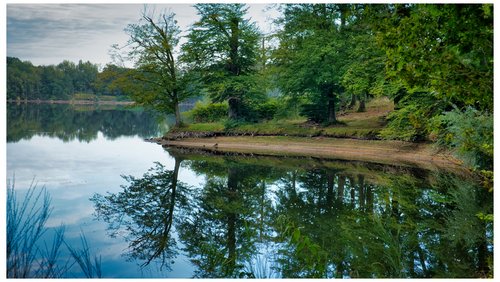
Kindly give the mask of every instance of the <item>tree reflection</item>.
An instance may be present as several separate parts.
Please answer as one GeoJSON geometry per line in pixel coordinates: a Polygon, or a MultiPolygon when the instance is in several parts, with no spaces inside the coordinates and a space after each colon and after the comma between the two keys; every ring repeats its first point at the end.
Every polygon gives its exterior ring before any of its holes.
{"type": "Polygon", "coordinates": [[[268,207],[264,181],[269,170],[263,171],[256,167],[247,166],[236,163],[208,163],[204,161],[191,161],[190,168],[201,174],[205,174],[207,179],[203,188],[198,190],[191,208],[187,215],[189,219],[180,224],[179,235],[192,262],[196,266],[195,277],[211,278],[222,277],[253,277],[254,273],[245,272],[245,265],[257,252],[255,244],[265,236],[267,222],[265,218],[268,207]]]}
{"type": "Polygon", "coordinates": [[[438,176],[433,183],[406,175],[388,175],[383,186],[368,183],[364,175],[338,171],[317,169],[300,173],[297,177],[281,179],[282,188],[278,193],[278,201],[274,216],[276,218],[274,227],[281,234],[280,238],[286,248],[282,249],[278,266],[285,277],[341,277],[345,276],[370,278],[391,277],[479,277],[488,272],[488,258],[492,259],[491,241],[493,228],[477,217],[479,213],[487,214],[492,212],[491,194],[471,182],[461,179],[438,176]],[[300,192],[291,187],[301,187],[300,192]]]}
{"type": "Polygon", "coordinates": [[[113,139],[123,136],[131,136],[138,135],[144,138],[157,134],[159,127],[157,121],[153,115],[147,112],[137,110],[133,110],[118,106],[103,108],[88,105],[84,106],[59,105],[43,104],[36,105],[32,104],[24,104],[16,105],[9,102],[7,110],[7,142],[16,142],[23,139],[28,139],[34,136],[38,135],[54,137],[64,141],[70,141],[75,140],[89,142],[96,139],[100,131],[107,139],[113,139]]]}
{"type": "Polygon", "coordinates": [[[177,162],[172,172],[158,164],[141,178],[126,177],[130,184],[121,193],[94,196],[97,214],[108,223],[113,235],[123,233],[130,243],[129,257],[144,260],[146,265],[157,258],[167,267],[179,251],[184,251],[195,268],[193,276],[203,278],[231,278],[271,276],[293,278],[315,277],[322,278],[348,277],[377,278],[483,277],[492,273],[493,253],[493,220],[484,220],[484,215],[492,214],[493,204],[492,195],[471,179],[449,174],[391,167],[374,168],[343,163],[302,163],[297,166],[270,159],[262,159],[171,153],[177,162]],[[181,159],[186,168],[206,178],[200,187],[190,188],[177,180],[181,159]],[[174,237],[182,243],[177,246],[174,237]]]}
{"type": "Polygon", "coordinates": [[[127,254],[130,258],[146,261],[141,265],[145,266],[158,258],[162,266],[169,268],[172,260],[178,253],[176,242],[173,236],[172,228],[175,220],[174,214],[178,211],[183,210],[188,203],[187,196],[190,189],[186,184],[178,181],[178,173],[182,159],[176,158],[174,171],[166,170],[162,164],[158,163],[140,178],[136,178],[132,176],[123,176],[129,182],[129,186],[122,186],[123,191],[116,194],[101,195],[97,194],[92,197],[95,207],[97,217],[108,223],[108,229],[113,237],[122,234],[129,243],[129,250],[127,254]]]}

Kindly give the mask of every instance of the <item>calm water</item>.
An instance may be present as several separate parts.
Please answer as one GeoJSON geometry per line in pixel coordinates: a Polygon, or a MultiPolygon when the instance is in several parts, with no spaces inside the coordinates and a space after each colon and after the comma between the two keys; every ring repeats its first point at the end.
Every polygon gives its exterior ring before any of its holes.
{"type": "MultiPolygon", "coordinates": [[[[7,117],[7,175],[15,180],[16,191],[25,191],[34,179],[39,187],[45,186],[51,195],[53,211],[47,226],[54,229],[64,223],[67,243],[79,246],[81,231],[86,236],[92,252],[101,256],[103,276],[108,278],[157,277],[185,278],[196,277],[276,278],[287,277],[480,277],[492,266],[493,246],[493,223],[479,219],[477,215],[493,213],[493,196],[469,179],[438,171],[355,162],[334,162],[300,158],[277,158],[218,155],[182,150],[166,149],[142,139],[159,135],[169,127],[141,110],[43,105],[17,106],[9,103],[7,117]]],[[[82,277],[75,267],[67,277],[82,277]]]]}

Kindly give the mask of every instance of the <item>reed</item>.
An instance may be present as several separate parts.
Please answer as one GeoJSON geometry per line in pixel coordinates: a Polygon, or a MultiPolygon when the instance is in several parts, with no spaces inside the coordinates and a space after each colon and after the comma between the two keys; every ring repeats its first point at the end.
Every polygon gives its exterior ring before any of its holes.
{"type": "Polygon", "coordinates": [[[50,243],[45,242],[42,237],[47,233],[48,229],[45,225],[52,212],[51,198],[45,187],[39,188],[33,179],[27,192],[21,200],[15,189],[15,182],[9,180],[7,186],[6,226],[7,268],[7,278],[61,278],[66,276],[69,270],[74,264],[78,264],[87,278],[102,276],[100,259],[92,261],[89,245],[82,231],[81,238],[84,250],[69,247],[64,240],[64,226],[57,227],[50,243]],[[64,261],[61,255],[63,243],[67,246],[71,256],[64,261]]]}

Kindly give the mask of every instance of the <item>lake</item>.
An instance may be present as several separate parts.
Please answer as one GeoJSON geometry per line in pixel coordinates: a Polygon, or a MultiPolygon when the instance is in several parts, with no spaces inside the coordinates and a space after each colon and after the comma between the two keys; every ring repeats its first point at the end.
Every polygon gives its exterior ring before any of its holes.
{"type": "MultiPolygon", "coordinates": [[[[101,257],[102,278],[223,278],[331,278],[335,277],[356,278],[484,277],[493,263],[493,222],[482,215],[493,214],[493,196],[469,177],[438,170],[431,171],[415,167],[348,161],[330,161],[314,158],[284,158],[230,154],[214,154],[202,151],[160,147],[143,139],[160,136],[173,120],[161,120],[149,113],[135,108],[32,104],[7,104],[7,175],[21,197],[34,182],[37,187],[45,187],[51,196],[52,213],[46,225],[49,229],[44,238],[48,243],[55,229],[65,225],[65,242],[76,247],[82,245],[81,234],[85,234],[91,253],[101,257]]],[[[75,265],[63,277],[85,277],[75,265]]],[[[63,248],[61,261],[70,254],[63,248]]]]}

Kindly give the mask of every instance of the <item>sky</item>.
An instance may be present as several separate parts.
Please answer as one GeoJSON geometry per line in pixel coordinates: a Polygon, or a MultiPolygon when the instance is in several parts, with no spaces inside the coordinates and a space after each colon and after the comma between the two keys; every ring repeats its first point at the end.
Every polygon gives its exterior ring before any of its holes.
{"type": "MultiPolygon", "coordinates": [[[[109,52],[113,44],[125,45],[128,39],[128,35],[124,31],[128,24],[138,23],[145,4],[122,4],[118,3],[108,4],[64,4],[50,3],[46,4],[8,3],[6,7],[6,37],[7,41],[6,50],[7,56],[14,57],[30,61],[35,65],[44,65],[57,64],[65,60],[76,62],[80,60],[99,64],[103,67],[108,63],[112,62],[109,52]]],[[[149,4],[147,9],[154,9],[156,15],[163,11],[170,11],[174,12],[181,30],[186,31],[191,24],[197,19],[196,11],[190,3],[178,4],[149,4]]],[[[259,4],[249,4],[249,16],[264,31],[269,31],[271,27],[270,19],[278,14],[275,10],[267,11],[265,3],[259,4]]]]}

